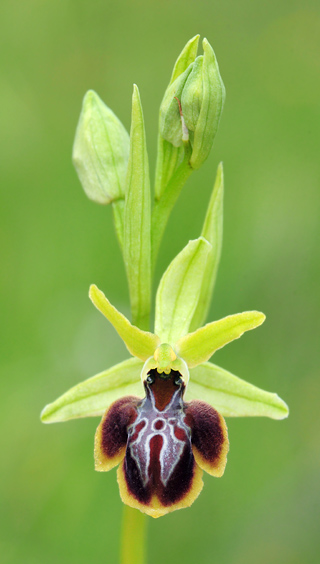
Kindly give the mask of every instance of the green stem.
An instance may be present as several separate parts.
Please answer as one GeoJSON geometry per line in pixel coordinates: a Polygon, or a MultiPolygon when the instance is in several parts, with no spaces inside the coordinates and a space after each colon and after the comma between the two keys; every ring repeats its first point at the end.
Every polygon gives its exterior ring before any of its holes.
{"type": "Polygon", "coordinates": [[[190,166],[189,161],[191,154],[191,147],[189,143],[185,148],[185,154],[183,160],[171,178],[162,194],[160,199],[155,201],[155,203],[152,214],[151,236],[152,240],[152,264],[154,268],[161,241],[167,223],[172,210],[176,202],[185,183],[193,171],[192,167],[190,166]]]}
{"type": "Polygon", "coordinates": [[[145,564],[146,552],[146,515],[139,511],[128,506],[124,505],[123,510],[123,515],[121,539],[121,543],[120,564],[145,564]]]}
{"type": "Polygon", "coordinates": [[[155,182],[155,200],[160,200],[163,191],[176,170],[183,159],[184,151],[184,147],[175,147],[170,143],[163,139],[159,133],[158,138],[158,143],[156,167],[155,182]]]}
{"type": "Polygon", "coordinates": [[[124,206],[125,202],[124,199],[120,199],[113,202],[112,203],[112,207],[114,223],[115,228],[119,243],[122,252],[123,254],[123,246],[124,224],[124,206]]]}

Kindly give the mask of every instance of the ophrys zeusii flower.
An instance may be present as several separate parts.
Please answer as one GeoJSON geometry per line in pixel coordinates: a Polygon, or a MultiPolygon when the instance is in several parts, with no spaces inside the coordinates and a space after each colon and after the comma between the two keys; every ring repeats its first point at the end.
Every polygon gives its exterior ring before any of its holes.
{"type": "Polygon", "coordinates": [[[47,423],[91,416],[103,416],[95,437],[95,465],[97,470],[106,471],[119,464],[118,479],[122,501],[154,517],[190,505],[202,490],[202,470],[214,476],[223,475],[229,445],[224,416],[266,416],[280,420],[288,415],[287,405],[276,395],[261,390],[208,361],[217,350],[249,330],[259,326],[266,319],[262,313],[251,311],[235,315],[204,325],[209,308],[221,252],[222,232],[223,171],[220,165],[200,238],[192,241],[174,258],[161,279],[156,298],[154,333],[148,332],[151,302],[152,273],[163,232],[171,211],[186,180],[208,157],[220,121],[225,92],[215,55],[207,40],[203,41],[204,55],[196,57],[198,35],[187,43],[176,63],[160,109],[154,207],[151,211],[149,170],[143,114],[138,88],[134,86],[130,139],[120,121],[92,91],[85,97],[74,146],[73,158],[81,182],[87,195],[97,203],[111,203],[117,235],[124,258],[130,293],[132,323],[119,312],[96,286],[90,287],[90,299],[113,325],[131,353],[130,358],[77,385],[43,410],[41,419],[47,423]]]}

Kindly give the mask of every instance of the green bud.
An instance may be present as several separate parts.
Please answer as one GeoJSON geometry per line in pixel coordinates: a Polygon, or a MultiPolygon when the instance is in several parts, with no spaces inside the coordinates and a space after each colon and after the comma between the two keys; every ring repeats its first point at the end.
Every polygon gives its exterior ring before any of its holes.
{"type": "MultiPolygon", "coordinates": [[[[156,200],[160,199],[170,179],[183,159],[184,149],[182,146],[180,137],[181,129],[181,120],[177,120],[178,135],[178,139],[174,141],[179,143],[179,147],[175,146],[165,138],[166,133],[159,130],[157,159],[155,181],[155,196],[156,200]]],[[[195,60],[198,48],[199,35],[196,35],[187,42],[175,62],[169,84],[164,96],[166,97],[168,89],[176,80],[189,66],[195,60]]],[[[159,121],[160,128],[167,129],[164,116],[162,116],[160,110],[159,121]]],[[[176,117],[179,109],[177,100],[174,100],[173,110],[176,117]]]]}
{"type": "Polygon", "coordinates": [[[212,147],[213,141],[217,132],[223,107],[225,96],[225,89],[219,71],[219,67],[213,50],[208,41],[204,38],[203,43],[204,55],[197,58],[185,84],[182,94],[181,101],[182,110],[185,123],[189,131],[194,133],[190,135],[192,146],[192,155],[190,161],[192,168],[197,169],[201,166],[208,156],[212,147]]]}
{"type": "Polygon", "coordinates": [[[190,164],[193,169],[198,169],[209,155],[219,124],[225,97],[225,91],[214,52],[208,41],[204,38],[203,43],[204,54],[196,58],[169,86],[166,92],[160,108],[160,133],[162,137],[176,147],[180,147],[184,141],[190,140],[192,148],[192,154],[190,160],[190,164]]]}
{"type": "Polygon", "coordinates": [[[183,132],[183,118],[181,119],[179,108],[179,104],[184,87],[193,67],[193,63],[192,62],[183,73],[179,75],[167,89],[160,107],[160,123],[159,127],[161,136],[175,147],[180,147],[182,144],[184,139],[183,132]]]}
{"type": "Polygon", "coordinates": [[[125,197],[125,182],[129,153],[129,135],[120,121],[112,111],[104,103],[94,91],[88,91],[84,97],[82,109],[77,128],[73,149],[73,162],[81,183],[86,194],[91,200],[101,204],[107,204],[125,197]]]}

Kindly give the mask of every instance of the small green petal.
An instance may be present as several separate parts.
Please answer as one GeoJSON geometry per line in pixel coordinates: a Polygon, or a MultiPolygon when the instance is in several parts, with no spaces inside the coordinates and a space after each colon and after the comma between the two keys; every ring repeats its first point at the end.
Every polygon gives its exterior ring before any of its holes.
{"type": "Polygon", "coordinates": [[[152,355],[160,343],[160,339],[154,334],[141,330],[137,327],[131,324],[128,319],[113,306],[112,306],[103,293],[103,292],[98,289],[96,285],[90,285],[89,296],[95,306],[109,321],[114,327],[125,344],[131,354],[144,362],[152,355]]]}
{"type": "Polygon", "coordinates": [[[190,331],[194,331],[203,324],[206,320],[212,296],[221,254],[222,247],[223,227],[223,197],[224,187],[223,166],[221,162],[218,167],[217,174],[212,194],[205,219],[201,235],[210,243],[212,247],[209,253],[208,257],[199,300],[190,327],[190,331]]]}
{"type": "Polygon", "coordinates": [[[132,100],[132,115],[130,137],[130,151],[126,184],[126,194],[124,214],[124,257],[129,287],[133,323],[142,328],[148,328],[149,322],[151,291],[151,215],[149,170],[143,114],[138,87],[134,85],[132,100]]]}
{"type": "Polygon", "coordinates": [[[201,236],[200,238],[189,242],[185,248],[177,255],[171,263],[162,277],[157,292],[156,303],[155,333],[160,336],[161,342],[174,344],[178,338],[188,333],[189,327],[196,307],[198,302],[207,258],[211,245],[201,236]]]}
{"type": "Polygon", "coordinates": [[[210,323],[199,329],[179,339],[175,346],[175,350],[185,361],[190,369],[208,360],[213,354],[217,350],[234,340],[240,337],[246,331],[256,328],[264,322],[265,316],[262,312],[251,311],[229,316],[215,322],[210,323]]]}
{"type": "Polygon", "coordinates": [[[135,395],[142,398],[144,394],[140,376],[143,364],[140,360],[131,358],[99,374],[80,383],[69,390],[55,401],[44,408],[41,414],[41,420],[45,423],[50,423],[66,421],[71,419],[96,416],[101,416],[111,403],[124,396],[129,395],[135,395]]]}
{"type": "Polygon", "coordinates": [[[186,394],[186,400],[201,399],[213,406],[222,416],[229,417],[263,416],[275,419],[283,419],[287,417],[289,413],[288,407],[282,399],[276,394],[265,391],[235,376],[229,372],[217,366],[210,363],[206,363],[190,370],[190,380],[186,394]]]}

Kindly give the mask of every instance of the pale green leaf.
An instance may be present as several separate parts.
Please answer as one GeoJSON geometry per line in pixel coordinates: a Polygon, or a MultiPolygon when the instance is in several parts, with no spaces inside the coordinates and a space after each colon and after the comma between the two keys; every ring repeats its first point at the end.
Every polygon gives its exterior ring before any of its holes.
{"type": "Polygon", "coordinates": [[[173,260],[162,277],[158,289],[156,297],[156,308],[155,331],[160,338],[162,342],[173,344],[182,336],[188,333],[190,323],[199,299],[207,257],[210,250],[211,246],[202,236],[201,238],[189,242],[186,246],[173,260]]]}
{"type": "Polygon", "coordinates": [[[221,162],[218,167],[217,174],[212,194],[205,219],[201,235],[210,243],[212,247],[208,255],[206,267],[199,299],[190,327],[190,331],[194,331],[203,324],[206,320],[211,301],[222,249],[223,225],[223,195],[224,189],[223,166],[221,162]]]}
{"type": "Polygon", "coordinates": [[[181,338],[176,344],[175,349],[178,354],[183,358],[190,368],[207,361],[213,354],[217,350],[234,340],[240,337],[246,331],[256,328],[264,322],[265,318],[265,314],[255,311],[251,311],[229,316],[217,321],[208,324],[192,333],[181,338]]]}
{"type": "Polygon", "coordinates": [[[144,392],[140,376],[143,364],[140,360],[131,358],[95,376],[84,381],[72,388],[52,403],[46,406],[41,414],[41,420],[45,423],[50,423],[66,421],[71,419],[96,416],[101,416],[109,406],[110,404],[124,396],[133,395],[143,398],[144,392]]]}
{"type": "Polygon", "coordinates": [[[276,394],[265,391],[235,376],[229,372],[211,363],[205,363],[190,370],[190,379],[185,398],[188,401],[195,399],[203,400],[213,406],[218,412],[227,417],[265,416],[274,419],[282,419],[287,417],[289,412],[288,408],[284,401],[276,394]]]}
{"type": "Polygon", "coordinates": [[[160,343],[160,339],[155,335],[149,332],[143,331],[130,323],[128,319],[115,308],[107,299],[101,290],[98,289],[96,285],[90,285],[89,296],[95,306],[109,321],[114,327],[123,341],[131,354],[143,361],[145,361],[151,356],[160,343]]]}
{"type": "Polygon", "coordinates": [[[126,187],[126,195],[124,215],[124,258],[129,286],[132,316],[133,323],[144,329],[149,326],[150,305],[151,297],[151,230],[150,189],[149,170],[143,114],[138,87],[135,84],[132,99],[132,116],[130,138],[130,151],[126,187]]]}

